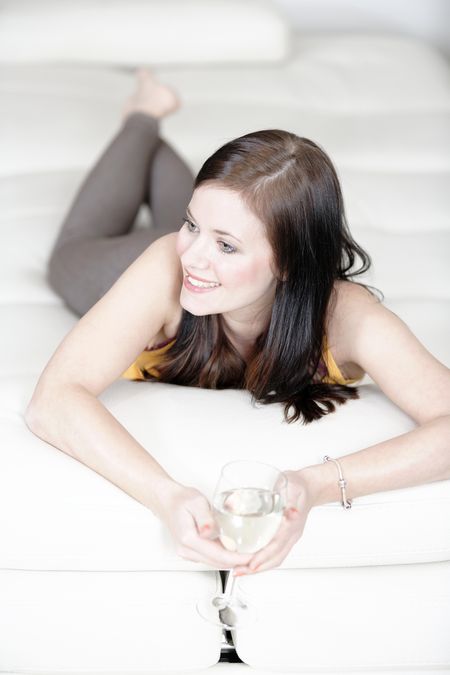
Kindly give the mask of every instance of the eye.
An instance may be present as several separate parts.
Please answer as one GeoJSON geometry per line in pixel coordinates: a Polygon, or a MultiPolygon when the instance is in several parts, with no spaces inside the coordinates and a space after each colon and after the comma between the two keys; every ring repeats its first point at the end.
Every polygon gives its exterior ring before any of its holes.
{"type": "MultiPolygon", "coordinates": [[[[228,248],[224,249],[221,250],[222,253],[229,254],[233,253],[237,250],[234,247],[222,241],[218,242],[223,245],[223,246],[228,248]]],[[[186,224],[188,231],[192,233],[195,230],[190,229],[190,226],[194,227],[192,228],[198,227],[188,219],[186,218],[182,218],[183,225],[186,224]]]]}
{"type": "Polygon", "coordinates": [[[225,253],[234,253],[236,249],[230,245],[222,241],[218,242],[222,244],[229,250],[226,250],[222,249],[222,252],[225,253]]]}
{"type": "Polygon", "coordinates": [[[190,225],[192,225],[194,228],[195,226],[192,222],[185,218],[183,218],[182,221],[183,225],[186,224],[187,228],[191,233],[193,231],[190,229],[190,225]]]}

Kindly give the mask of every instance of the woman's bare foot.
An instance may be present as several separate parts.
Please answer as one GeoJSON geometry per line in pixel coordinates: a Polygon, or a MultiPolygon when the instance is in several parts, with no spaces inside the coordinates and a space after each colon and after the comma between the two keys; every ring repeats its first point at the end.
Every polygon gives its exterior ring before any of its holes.
{"type": "Polygon", "coordinates": [[[181,106],[181,101],[177,94],[172,88],[167,85],[160,83],[149,69],[144,68],[140,68],[136,70],[137,86],[135,93],[128,98],[122,110],[122,122],[132,113],[138,111],[147,113],[157,118],[161,118],[175,111],[181,106]]]}

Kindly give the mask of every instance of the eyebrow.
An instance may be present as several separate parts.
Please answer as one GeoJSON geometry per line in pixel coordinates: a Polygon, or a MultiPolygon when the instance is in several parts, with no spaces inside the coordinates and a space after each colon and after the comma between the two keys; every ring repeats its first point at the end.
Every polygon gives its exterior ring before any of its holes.
{"type": "MultiPolygon", "coordinates": [[[[217,233],[222,235],[229,236],[235,239],[240,243],[242,244],[242,241],[230,233],[222,230],[214,229],[213,232],[217,233]]],[[[195,225],[199,225],[195,222],[195,218],[187,206],[186,211],[187,213],[193,221],[195,225]]]]}

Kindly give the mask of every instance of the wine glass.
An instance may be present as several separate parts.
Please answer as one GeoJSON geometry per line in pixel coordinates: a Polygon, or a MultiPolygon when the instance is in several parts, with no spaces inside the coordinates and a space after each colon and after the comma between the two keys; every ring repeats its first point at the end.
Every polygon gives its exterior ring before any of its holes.
{"type": "MultiPolygon", "coordinates": [[[[275,467],[258,461],[236,460],[223,465],[213,496],[212,510],[219,530],[219,539],[226,549],[243,553],[254,553],[268,544],[273,538],[280,526],[286,503],[287,480],[285,475],[275,467]]],[[[198,613],[206,620],[228,630],[250,626],[257,620],[257,610],[246,602],[244,594],[236,591],[236,579],[230,569],[226,583],[225,591],[217,596],[199,601],[196,606],[198,613]]]]}

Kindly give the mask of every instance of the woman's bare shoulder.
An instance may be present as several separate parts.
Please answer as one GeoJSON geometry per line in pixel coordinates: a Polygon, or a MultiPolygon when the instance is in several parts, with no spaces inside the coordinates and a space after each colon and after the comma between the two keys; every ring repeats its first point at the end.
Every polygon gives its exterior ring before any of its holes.
{"type": "Polygon", "coordinates": [[[352,378],[362,377],[364,373],[358,364],[353,363],[349,357],[351,350],[350,342],[352,338],[351,329],[356,317],[362,319],[365,311],[373,305],[380,303],[380,299],[364,286],[354,282],[343,280],[336,280],[328,309],[326,320],[326,330],[328,345],[336,363],[345,377],[352,378]]]}
{"type": "Polygon", "coordinates": [[[162,255],[164,255],[166,262],[166,266],[172,280],[171,288],[172,292],[169,305],[167,311],[166,320],[163,327],[160,332],[146,348],[150,348],[154,345],[165,341],[175,336],[178,330],[182,314],[182,307],[179,299],[183,281],[183,271],[179,256],[176,250],[177,232],[173,232],[163,236],[158,240],[162,255]]]}
{"type": "Polygon", "coordinates": [[[345,280],[336,280],[334,286],[334,294],[336,299],[336,303],[341,311],[345,309],[352,312],[356,304],[376,304],[380,302],[378,297],[371,292],[366,286],[356,282],[345,280]]]}
{"type": "Polygon", "coordinates": [[[183,268],[178,254],[176,249],[178,232],[172,232],[163,236],[158,240],[163,248],[164,254],[166,257],[167,266],[171,273],[173,280],[174,293],[179,297],[179,293],[183,280],[183,268]]]}

